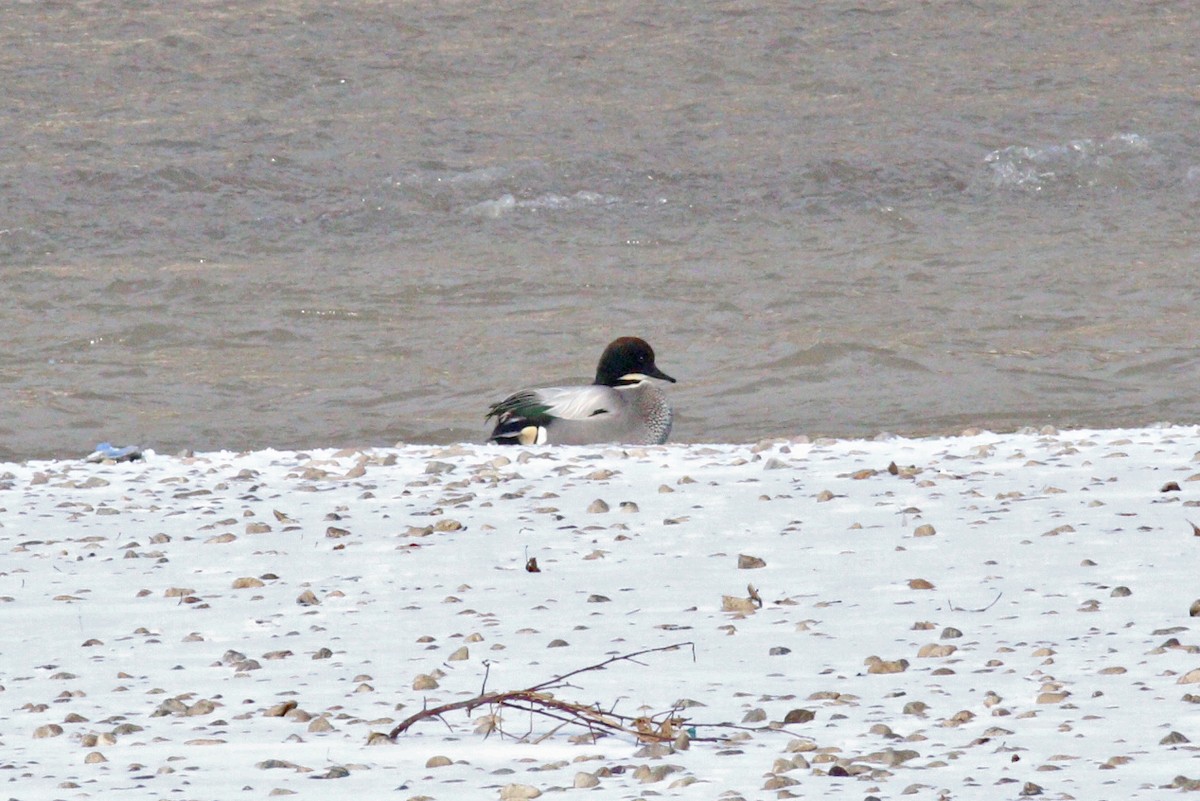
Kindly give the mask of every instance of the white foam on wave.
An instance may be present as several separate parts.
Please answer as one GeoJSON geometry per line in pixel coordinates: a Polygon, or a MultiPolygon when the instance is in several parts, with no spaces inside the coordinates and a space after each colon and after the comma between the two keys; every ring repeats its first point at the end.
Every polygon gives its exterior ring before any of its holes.
{"type": "MultiPolygon", "coordinates": [[[[1089,138],[1076,139],[1065,143],[1040,146],[1014,145],[992,151],[984,159],[992,185],[999,188],[1014,188],[1040,191],[1055,185],[1080,186],[1094,186],[1113,179],[1111,174],[1117,161],[1153,155],[1153,145],[1149,139],[1137,133],[1123,133],[1101,140],[1089,138]]],[[[1121,171],[1132,176],[1146,166],[1135,164],[1121,171]]]]}
{"type": "Polygon", "coordinates": [[[620,198],[589,191],[580,191],[570,195],[562,195],[554,193],[548,193],[528,199],[519,199],[507,193],[498,198],[474,204],[464,209],[465,213],[488,218],[498,218],[514,211],[523,210],[534,212],[547,211],[569,211],[585,207],[610,205],[620,203],[620,198]]]}

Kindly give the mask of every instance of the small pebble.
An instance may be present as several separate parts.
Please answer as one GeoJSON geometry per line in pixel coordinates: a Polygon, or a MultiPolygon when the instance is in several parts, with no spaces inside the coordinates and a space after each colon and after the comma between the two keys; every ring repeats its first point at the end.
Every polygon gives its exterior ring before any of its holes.
{"type": "Polygon", "coordinates": [[[600,783],[599,779],[593,774],[585,772],[578,772],[575,776],[573,783],[574,788],[579,789],[585,789],[598,786],[600,783]]]}
{"type": "Polygon", "coordinates": [[[815,719],[815,711],[801,708],[797,708],[789,711],[785,716],[783,723],[788,724],[806,723],[815,719]]]}
{"type": "Polygon", "coordinates": [[[957,646],[946,644],[926,644],[919,649],[918,654],[918,658],[940,658],[948,656],[952,654],[957,650],[957,646]]]}
{"type": "Polygon", "coordinates": [[[34,739],[42,739],[60,736],[65,732],[59,724],[46,724],[36,728],[33,733],[34,739]]]}
{"type": "Polygon", "coordinates": [[[437,681],[433,676],[426,674],[419,674],[413,681],[412,690],[419,691],[436,689],[440,686],[437,681]]]}
{"type": "Polygon", "coordinates": [[[321,716],[312,719],[307,727],[307,731],[313,733],[322,733],[334,731],[335,727],[330,723],[327,717],[321,716]]]}

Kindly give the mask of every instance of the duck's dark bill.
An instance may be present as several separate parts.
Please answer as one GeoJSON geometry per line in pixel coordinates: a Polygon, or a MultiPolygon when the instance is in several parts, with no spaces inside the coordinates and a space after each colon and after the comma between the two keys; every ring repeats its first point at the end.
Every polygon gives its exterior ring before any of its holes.
{"type": "Polygon", "coordinates": [[[646,374],[654,378],[667,381],[672,383],[676,383],[676,380],[663,372],[656,367],[652,367],[651,369],[646,371],[646,374]]]}

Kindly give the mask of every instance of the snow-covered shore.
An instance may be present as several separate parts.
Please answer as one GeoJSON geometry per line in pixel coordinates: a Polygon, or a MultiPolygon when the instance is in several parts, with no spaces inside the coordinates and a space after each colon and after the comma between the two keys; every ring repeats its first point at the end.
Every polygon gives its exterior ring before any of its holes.
{"type": "Polygon", "coordinates": [[[1189,611],[1200,596],[1195,522],[1200,522],[1200,430],[1194,426],[1135,430],[985,433],[929,440],[775,441],[752,445],[515,449],[474,445],[343,451],[210,453],[126,463],[42,462],[0,465],[0,686],[0,764],[12,798],[222,799],[276,796],[463,799],[599,793],[606,798],[1004,798],[1157,799],[1200,784],[1200,635],[1189,611]],[[490,737],[474,731],[488,708],[418,722],[394,743],[367,744],[419,710],[497,690],[521,689],[618,655],[676,644],[688,645],[573,676],[555,697],[629,716],[679,714],[695,738],[685,750],[614,735],[590,742],[583,728],[508,709],[490,737]]]}

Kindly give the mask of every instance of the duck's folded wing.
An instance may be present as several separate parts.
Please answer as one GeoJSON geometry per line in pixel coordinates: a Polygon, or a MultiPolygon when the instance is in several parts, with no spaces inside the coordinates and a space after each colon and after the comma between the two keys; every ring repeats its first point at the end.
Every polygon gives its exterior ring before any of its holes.
{"type": "Polygon", "coordinates": [[[590,419],[613,412],[613,389],[598,384],[574,387],[553,387],[536,389],[519,392],[490,407],[488,417],[496,417],[500,420],[519,418],[540,424],[551,419],[576,420],[590,419]]]}
{"type": "Polygon", "coordinates": [[[547,413],[555,418],[567,420],[583,420],[613,413],[616,400],[615,391],[609,387],[601,385],[586,385],[574,387],[554,388],[539,390],[542,399],[547,405],[547,413]]]}

